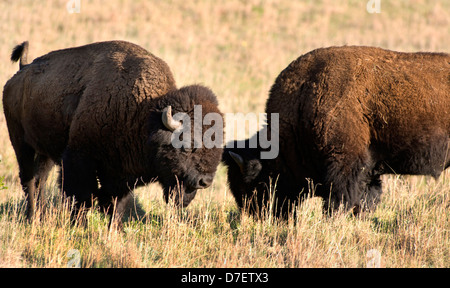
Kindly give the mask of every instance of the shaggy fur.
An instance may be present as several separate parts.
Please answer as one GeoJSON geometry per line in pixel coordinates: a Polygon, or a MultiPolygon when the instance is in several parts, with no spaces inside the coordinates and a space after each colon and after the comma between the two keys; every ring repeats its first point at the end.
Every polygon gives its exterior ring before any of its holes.
{"type": "Polygon", "coordinates": [[[270,113],[280,113],[280,154],[275,160],[259,160],[260,149],[226,149],[223,159],[228,168],[229,186],[240,208],[244,207],[243,199],[247,199],[251,214],[258,214],[258,210],[269,198],[269,179],[277,180],[274,209],[278,215],[287,213],[290,204],[294,204],[314,185],[315,195],[324,198],[324,208],[333,210],[343,203],[345,208],[357,213],[361,210],[374,208],[382,192],[380,175],[390,173],[420,175],[430,175],[436,178],[450,165],[450,55],[443,53],[402,53],[370,47],[350,47],[346,46],[318,49],[299,57],[280,73],[271,89],[266,108],[270,125],[270,113]],[[230,156],[227,151],[232,151],[242,156],[246,165],[242,172],[230,156]]]}
{"type": "MultiPolygon", "coordinates": [[[[29,64],[21,60],[25,66],[4,85],[3,104],[11,141],[19,163],[21,183],[28,199],[28,218],[33,215],[35,197],[40,194],[40,187],[54,163],[62,166],[61,184],[66,195],[75,198],[77,207],[90,206],[93,195],[97,197],[101,208],[112,213],[111,204],[117,201],[117,210],[124,206],[129,193],[134,187],[156,180],[164,187],[164,199],[174,198],[176,204],[187,206],[194,197],[198,189],[208,187],[211,183],[222,154],[222,148],[207,149],[203,148],[192,151],[176,149],[170,144],[172,132],[162,124],[162,110],[171,104],[173,113],[185,112],[191,115],[194,105],[202,105],[203,113],[219,112],[217,99],[210,89],[197,85],[177,89],[171,72],[166,63],[137,45],[121,41],[110,41],[56,51],[40,57],[29,64]]],[[[24,59],[17,56],[27,47],[15,47],[12,60],[24,59]]]]}

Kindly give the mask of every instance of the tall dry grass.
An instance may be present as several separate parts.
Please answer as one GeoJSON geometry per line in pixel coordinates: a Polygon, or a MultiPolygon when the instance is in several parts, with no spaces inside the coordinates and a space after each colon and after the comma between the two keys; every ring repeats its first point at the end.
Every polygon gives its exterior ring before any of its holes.
{"type": "MultiPolygon", "coordinates": [[[[369,250],[376,249],[381,256],[381,267],[450,267],[449,211],[450,201],[450,176],[448,171],[437,181],[426,177],[388,176],[383,178],[385,194],[377,210],[360,218],[354,218],[342,213],[329,217],[322,215],[320,199],[310,198],[299,209],[299,213],[287,222],[277,222],[270,218],[259,221],[238,213],[226,184],[225,170],[220,166],[213,187],[201,192],[189,207],[181,211],[163,203],[160,187],[152,185],[136,190],[132,216],[126,221],[124,232],[108,231],[106,219],[97,212],[90,213],[88,226],[81,227],[69,225],[68,208],[61,203],[54,173],[47,185],[47,209],[31,225],[24,220],[24,204],[15,157],[9,140],[3,113],[0,113],[0,176],[4,177],[7,190],[0,190],[0,267],[66,267],[70,260],[70,252],[75,249],[80,254],[82,267],[365,267],[370,257],[369,250]]],[[[200,83],[211,87],[217,93],[222,112],[263,112],[268,90],[278,73],[300,55],[317,47],[337,45],[370,45],[404,51],[437,51],[450,52],[450,2],[429,0],[401,1],[381,0],[381,14],[368,14],[365,1],[289,1],[285,0],[217,1],[200,0],[192,1],[118,1],[81,0],[81,14],[67,14],[65,0],[41,1],[0,1],[0,87],[17,71],[19,65],[10,63],[9,56],[13,46],[25,40],[30,42],[29,60],[53,50],[104,40],[121,39],[137,43],[165,60],[172,69],[179,86],[200,83]]]]}

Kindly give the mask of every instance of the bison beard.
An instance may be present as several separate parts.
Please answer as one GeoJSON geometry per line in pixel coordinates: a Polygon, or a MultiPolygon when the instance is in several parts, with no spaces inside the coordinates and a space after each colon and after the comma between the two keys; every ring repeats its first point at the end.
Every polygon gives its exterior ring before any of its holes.
{"type": "MultiPolygon", "coordinates": [[[[27,41],[15,48],[11,59],[21,61],[20,70],[4,85],[3,104],[10,138],[19,164],[21,183],[28,201],[27,218],[31,219],[49,171],[54,164],[62,165],[60,183],[66,196],[75,201],[74,217],[82,207],[89,208],[92,204],[92,199],[96,198],[101,209],[119,219],[134,188],[156,180],[162,185],[166,202],[173,198],[176,205],[187,206],[195,196],[197,190],[210,186],[222,154],[222,148],[207,149],[203,147],[192,151],[174,148],[171,144],[171,134],[182,124],[172,120],[171,113],[184,112],[192,118],[193,105],[202,105],[203,114],[214,112],[220,114],[216,97],[210,89],[199,85],[194,85],[177,89],[171,72],[166,63],[137,45],[121,41],[110,41],[56,51],[40,57],[28,64],[26,57],[28,46],[27,41]]],[[[208,125],[203,125],[201,133],[208,129],[208,125]]]]}
{"type": "Polygon", "coordinates": [[[344,46],[318,49],[299,57],[280,73],[271,89],[266,105],[266,114],[279,113],[279,139],[280,155],[274,159],[260,159],[260,149],[225,148],[223,161],[228,168],[229,185],[239,207],[243,209],[249,209],[252,214],[259,215],[263,207],[273,207],[272,213],[286,218],[291,208],[312,190],[324,200],[324,210],[335,211],[342,205],[356,214],[363,210],[370,210],[376,207],[382,192],[381,175],[390,173],[418,175],[430,175],[437,178],[450,164],[450,55],[443,53],[402,53],[371,47],[344,46]],[[269,201],[274,201],[274,205],[269,205],[269,201]]]}

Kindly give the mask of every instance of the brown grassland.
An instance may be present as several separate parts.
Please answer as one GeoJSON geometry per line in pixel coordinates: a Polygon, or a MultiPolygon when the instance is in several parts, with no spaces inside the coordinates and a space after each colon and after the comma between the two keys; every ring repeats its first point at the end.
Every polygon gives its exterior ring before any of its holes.
{"type": "MultiPolygon", "coordinates": [[[[70,226],[68,208],[61,203],[54,170],[47,184],[46,211],[31,224],[24,220],[24,199],[18,176],[18,168],[2,112],[0,116],[0,178],[5,186],[0,191],[0,267],[67,267],[74,249],[78,250],[82,267],[366,267],[370,249],[376,249],[381,257],[381,267],[450,267],[450,171],[444,172],[438,180],[423,176],[388,175],[384,177],[384,195],[376,211],[355,218],[343,213],[328,217],[322,214],[319,199],[311,198],[299,207],[299,214],[286,222],[280,222],[268,217],[260,221],[239,213],[226,184],[225,168],[220,166],[213,186],[199,192],[189,207],[180,211],[164,203],[160,186],[153,184],[137,189],[131,217],[126,218],[123,232],[108,231],[107,220],[97,212],[89,213],[87,227],[70,226]]],[[[29,61],[52,50],[106,40],[121,39],[138,44],[165,60],[170,66],[179,86],[200,83],[210,87],[217,94],[222,112],[263,112],[269,89],[278,73],[299,56],[315,48],[338,45],[371,45],[399,51],[431,51],[450,52],[450,2],[430,0],[395,1],[381,0],[381,13],[368,14],[365,0],[321,0],[317,1],[263,0],[196,1],[119,0],[115,1],[81,0],[81,13],[68,14],[65,0],[38,1],[28,0],[0,0],[0,88],[18,69],[18,63],[12,64],[9,59],[12,48],[26,39],[30,42],[29,61]]]]}

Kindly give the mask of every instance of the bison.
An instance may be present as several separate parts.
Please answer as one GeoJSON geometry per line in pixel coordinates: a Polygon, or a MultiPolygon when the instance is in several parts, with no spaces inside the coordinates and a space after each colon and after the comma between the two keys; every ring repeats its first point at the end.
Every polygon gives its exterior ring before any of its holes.
{"type": "MultiPolygon", "coordinates": [[[[66,196],[75,199],[75,214],[82,207],[92,207],[91,199],[96,198],[101,209],[111,215],[120,215],[126,205],[129,193],[136,187],[155,180],[163,186],[165,202],[171,199],[179,206],[187,206],[195,196],[197,190],[211,185],[222,154],[222,147],[188,149],[184,146],[178,150],[171,145],[172,133],[184,123],[173,118],[172,113],[182,112],[192,118],[194,105],[201,105],[203,115],[210,113],[220,113],[216,97],[210,89],[199,85],[194,85],[177,89],[171,70],[165,62],[137,45],[122,41],[109,41],[50,52],[28,64],[26,58],[28,46],[27,41],[13,49],[11,60],[16,61],[20,59],[20,69],[5,85],[3,95],[3,105],[10,137],[20,169],[20,180],[27,199],[27,218],[32,218],[35,208],[35,204],[42,196],[42,187],[51,168],[56,164],[62,167],[60,175],[60,184],[66,196]]],[[[205,125],[195,128],[201,134],[210,126],[205,125]]]]}
{"type": "Polygon", "coordinates": [[[263,148],[249,149],[249,138],[245,143],[247,148],[236,148],[236,143],[227,143],[222,160],[228,168],[228,179],[230,188],[239,208],[248,208],[251,214],[261,216],[262,207],[269,207],[269,201],[273,201],[271,214],[286,217],[291,208],[312,191],[323,199],[325,211],[336,211],[340,206],[355,213],[373,209],[379,201],[382,190],[381,174],[391,174],[430,175],[436,178],[450,165],[450,55],[445,53],[401,53],[373,47],[344,46],[317,49],[298,58],[282,71],[271,88],[266,105],[268,120],[267,129],[271,129],[271,113],[279,113],[279,156],[273,159],[261,159],[260,154],[263,148]]]}

